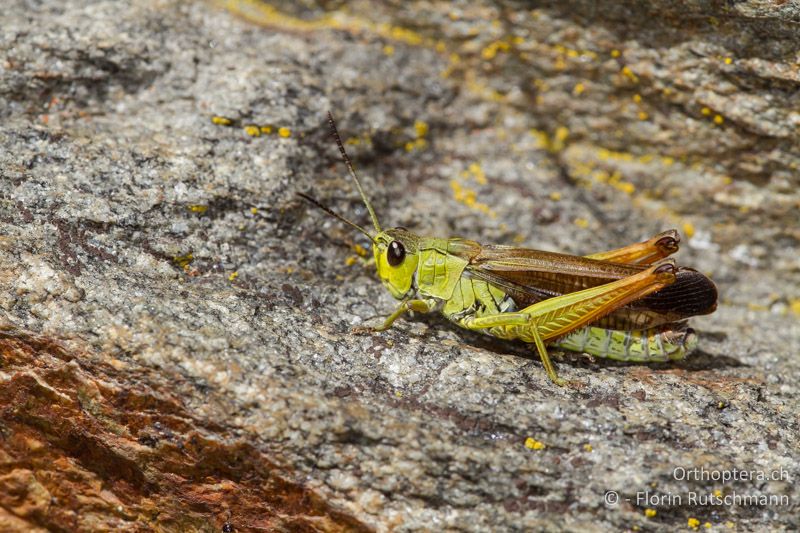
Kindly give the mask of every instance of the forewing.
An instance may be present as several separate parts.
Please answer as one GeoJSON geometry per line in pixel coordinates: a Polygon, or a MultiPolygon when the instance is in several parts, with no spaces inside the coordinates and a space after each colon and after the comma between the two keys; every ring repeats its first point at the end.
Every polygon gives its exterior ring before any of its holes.
{"type": "Polygon", "coordinates": [[[473,258],[468,267],[468,271],[475,277],[503,287],[507,287],[548,297],[573,292],[618,280],[635,274],[645,269],[643,266],[618,264],[565,254],[505,246],[483,246],[479,254],[473,258]]]}
{"type": "MultiPolygon", "coordinates": [[[[509,294],[521,308],[546,299],[600,285],[633,275],[643,270],[646,266],[620,264],[564,254],[504,246],[484,246],[467,267],[469,274],[501,288],[509,294]]],[[[596,325],[619,330],[647,328],[666,323],[675,322],[694,315],[711,313],[715,308],[717,297],[716,287],[706,276],[690,268],[680,267],[678,271],[675,283],[616,310],[605,317],[596,325]]]]}

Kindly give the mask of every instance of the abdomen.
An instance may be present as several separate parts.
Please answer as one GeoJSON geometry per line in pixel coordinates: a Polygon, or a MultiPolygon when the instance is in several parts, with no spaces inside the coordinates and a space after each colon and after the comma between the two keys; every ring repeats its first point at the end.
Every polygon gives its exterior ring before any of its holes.
{"type": "Polygon", "coordinates": [[[548,345],[567,350],[586,353],[598,357],[631,362],[661,362],[684,359],[697,345],[697,335],[684,322],[646,329],[630,330],[615,330],[592,326],[580,328],[548,345]]]}

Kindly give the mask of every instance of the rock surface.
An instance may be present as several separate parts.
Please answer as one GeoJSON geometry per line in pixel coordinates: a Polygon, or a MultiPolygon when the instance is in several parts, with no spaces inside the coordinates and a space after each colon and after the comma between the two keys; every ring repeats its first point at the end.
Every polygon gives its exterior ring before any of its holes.
{"type": "Polygon", "coordinates": [[[138,1],[123,9],[118,2],[81,0],[47,3],[11,0],[0,19],[0,530],[545,530],[624,529],[797,530],[800,498],[800,357],[800,178],[800,8],[790,3],[653,2],[636,7],[610,2],[545,3],[533,10],[516,2],[352,4],[138,1]],[[357,257],[366,240],[298,200],[295,192],[311,192],[346,216],[366,223],[365,211],[349,181],[324,123],[332,108],[383,224],[404,226],[422,233],[580,253],[611,249],[676,226],[686,237],[678,260],[711,274],[722,294],[717,313],[694,320],[702,350],[681,363],[646,366],[594,361],[568,353],[557,365],[569,387],[554,387],[529,348],[458,331],[439,317],[415,317],[382,334],[353,336],[350,328],[386,315],[396,304],[357,257]],[[777,472],[778,480],[706,480],[690,472],[698,470],[777,472]],[[769,498],[717,504],[690,500],[691,494],[769,498]]]}

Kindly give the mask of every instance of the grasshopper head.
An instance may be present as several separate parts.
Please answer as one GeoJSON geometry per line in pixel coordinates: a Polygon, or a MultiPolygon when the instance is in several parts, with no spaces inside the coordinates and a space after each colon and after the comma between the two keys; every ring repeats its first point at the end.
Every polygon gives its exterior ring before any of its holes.
{"type": "Polygon", "coordinates": [[[396,299],[404,299],[414,287],[414,276],[416,272],[419,260],[418,249],[418,236],[402,228],[395,228],[380,232],[373,238],[373,251],[378,275],[384,285],[396,299]]]}
{"type": "Polygon", "coordinates": [[[313,198],[303,193],[297,194],[327,213],[354,228],[369,238],[372,242],[375,261],[378,275],[383,283],[395,298],[402,299],[407,296],[414,286],[414,277],[418,263],[419,236],[403,228],[395,228],[387,230],[382,230],[374,210],[365,193],[342,143],[334,122],[332,115],[328,113],[329,123],[343,159],[369,213],[375,230],[374,235],[361,226],[334,212],[313,198]]]}

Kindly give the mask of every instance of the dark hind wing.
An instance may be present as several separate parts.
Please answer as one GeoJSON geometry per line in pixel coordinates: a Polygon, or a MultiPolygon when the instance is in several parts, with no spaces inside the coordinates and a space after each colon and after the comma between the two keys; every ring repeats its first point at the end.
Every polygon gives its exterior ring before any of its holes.
{"type": "Polygon", "coordinates": [[[710,314],[716,309],[718,296],[716,285],[706,276],[689,267],[679,267],[676,276],[676,280],[673,284],[619,309],[609,314],[594,325],[605,328],[622,330],[651,328],[665,324],[683,321],[692,316],[710,314]]]}
{"type": "Polygon", "coordinates": [[[679,267],[675,283],[645,297],[633,303],[632,307],[640,307],[664,313],[668,312],[680,314],[684,317],[709,314],[713,312],[717,306],[718,295],[716,286],[708,277],[693,269],[686,267],[679,267]]]}

